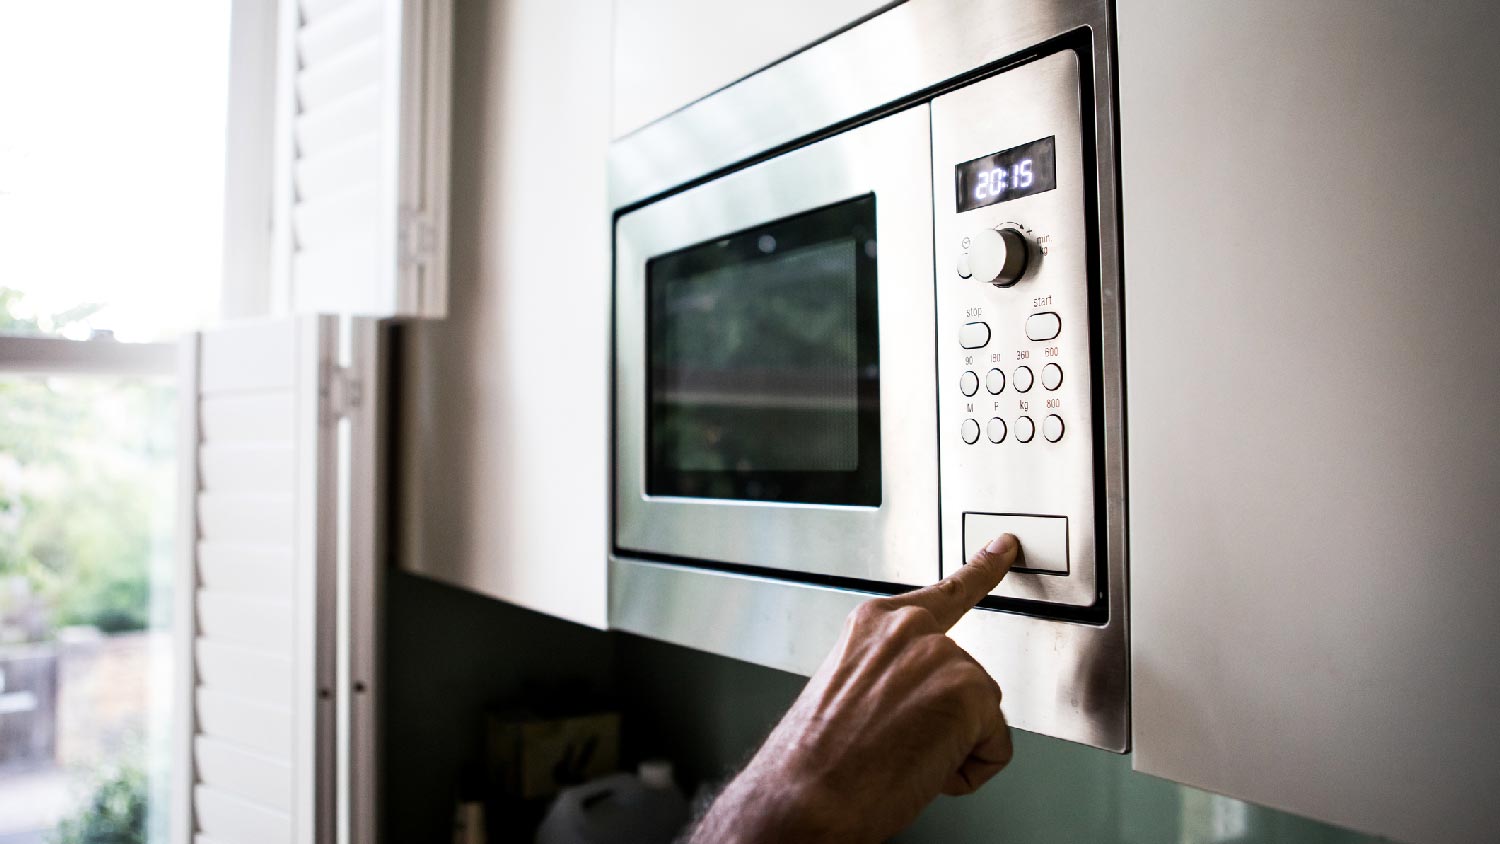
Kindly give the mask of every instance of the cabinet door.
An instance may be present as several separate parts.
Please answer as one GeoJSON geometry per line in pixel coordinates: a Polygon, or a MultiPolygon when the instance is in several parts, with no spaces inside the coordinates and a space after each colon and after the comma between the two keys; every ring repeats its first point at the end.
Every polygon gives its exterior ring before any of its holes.
{"type": "Polygon", "coordinates": [[[399,555],[403,568],[596,628],[606,625],[610,227],[606,190],[610,22],[607,5],[587,0],[515,0],[461,5],[456,23],[452,275],[449,316],[442,321],[417,321],[402,326],[398,357],[399,555]]]}
{"type": "Polygon", "coordinates": [[[821,0],[812,4],[795,0],[764,0],[755,4],[725,0],[615,0],[613,137],[618,138],[892,5],[891,0],[821,0]]]}
{"type": "Polygon", "coordinates": [[[1494,232],[1500,213],[1500,98],[1491,84],[1500,71],[1492,40],[1500,9],[1482,1],[1426,6],[1386,2],[1120,3],[1118,28],[1129,444],[1133,722],[1137,770],[1404,841],[1490,840],[1500,826],[1500,659],[1499,564],[1500,451],[1494,442],[1500,410],[1500,243],[1494,232]]]}
{"type": "Polygon", "coordinates": [[[373,324],[347,321],[343,360],[333,317],[244,322],[184,339],[180,380],[182,497],[176,625],[176,697],[186,716],[177,720],[175,841],[274,842],[334,841],[337,828],[348,828],[353,840],[374,841],[374,657],[378,587],[375,517],[377,415],[367,370],[376,363],[373,324]],[[339,770],[347,770],[348,784],[338,793],[339,770]]]}

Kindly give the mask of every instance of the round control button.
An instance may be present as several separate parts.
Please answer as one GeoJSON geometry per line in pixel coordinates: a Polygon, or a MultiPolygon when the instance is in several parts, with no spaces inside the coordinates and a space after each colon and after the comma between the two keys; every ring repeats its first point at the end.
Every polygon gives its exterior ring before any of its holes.
{"type": "Polygon", "coordinates": [[[1014,426],[1016,440],[1023,443],[1029,442],[1033,439],[1035,432],[1035,428],[1033,420],[1028,416],[1021,416],[1016,421],[1014,426]]]}
{"type": "Polygon", "coordinates": [[[971,278],[973,274],[968,254],[961,254],[957,260],[956,269],[957,274],[960,278],[965,279],[971,278]]]}
{"type": "Polygon", "coordinates": [[[986,379],[986,388],[990,394],[999,394],[1005,389],[1005,376],[1002,370],[993,367],[987,374],[986,379]]]}
{"type": "Polygon", "coordinates": [[[976,420],[970,418],[963,421],[961,428],[961,435],[965,443],[970,444],[977,442],[980,434],[980,430],[979,425],[976,420]]]}
{"type": "Polygon", "coordinates": [[[1058,389],[1063,381],[1063,372],[1060,366],[1055,363],[1049,363],[1044,368],[1042,374],[1042,383],[1045,389],[1050,391],[1058,389]]]}
{"type": "Polygon", "coordinates": [[[1043,435],[1047,441],[1055,443],[1059,441],[1063,436],[1065,428],[1063,421],[1058,415],[1053,414],[1046,417],[1043,424],[1043,435]]]}
{"type": "Polygon", "coordinates": [[[993,443],[1000,443],[1004,441],[1007,433],[1007,427],[1002,418],[994,417],[988,422],[986,434],[989,440],[993,443]]]}
{"type": "Polygon", "coordinates": [[[1032,370],[1027,366],[1021,366],[1016,369],[1012,379],[1013,386],[1019,392],[1023,393],[1028,391],[1032,388],[1034,381],[1034,376],[1032,370]]]}
{"type": "Polygon", "coordinates": [[[1024,234],[1014,226],[1008,225],[997,229],[983,229],[970,234],[961,245],[967,252],[967,261],[960,259],[960,269],[971,269],[971,275],[979,281],[1001,287],[1008,287],[1015,284],[1025,274],[1029,258],[1029,244],[1024,234]]]}
{"type": "Polygon", "coordinates": [[[979,385],[979,380],[977,374],[972,371],[965,371],[961,376],[961,390],[964,396],[973,396],[978,391],[979,385]]]}

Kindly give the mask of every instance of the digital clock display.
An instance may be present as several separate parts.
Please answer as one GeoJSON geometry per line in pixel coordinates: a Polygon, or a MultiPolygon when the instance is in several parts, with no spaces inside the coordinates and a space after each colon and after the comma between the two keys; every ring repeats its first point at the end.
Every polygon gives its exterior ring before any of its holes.
{"type": "Polygon", "coordinates": [[[1056,157],[1054,137],[1048,137],[956,165],[957,209],[959,213],[1051,190],[1056,187],[1056,157]]]}

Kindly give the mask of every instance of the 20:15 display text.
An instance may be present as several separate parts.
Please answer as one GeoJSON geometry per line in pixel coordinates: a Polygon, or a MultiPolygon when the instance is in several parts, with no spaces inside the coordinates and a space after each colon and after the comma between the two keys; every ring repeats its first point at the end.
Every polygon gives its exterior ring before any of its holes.
{"type": "Polygon", "coordinates": [[[978,202],[993,198],[1003,198],[1006,191],[1012,187],[1018,190],[1023,190],[1034,185],[1033,159],[1027,158],[1011,165],[1009,171],[1005,168],[999,167],[978,173],[972,199],[978,202]]]}
{"type": "Polygon", "coordinates": [[[965,162],[955,167],[957,211],[962,212],[1048,191],[1056,188],[1056,161],[1055,138],[1051,136],[965,162]]]}

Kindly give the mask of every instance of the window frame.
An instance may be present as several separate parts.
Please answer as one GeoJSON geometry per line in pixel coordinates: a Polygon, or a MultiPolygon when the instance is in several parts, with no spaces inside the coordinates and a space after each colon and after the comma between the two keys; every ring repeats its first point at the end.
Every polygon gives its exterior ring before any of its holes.
{"type": "Polygon", "coordinates": [[[172,342],[126,343],[110,339],[75,340],[52,336],[0,335],[0,375],[106,375],[129,376],[173,376],[176,372],[177,343],[172,342]]]}
{"type": "Polygon", "coordinates": [[[276,129],[284,95],[281,65],[281,31],[284,6],[295,9],[295,4],[272,0],[231,0],[225,154],[223,228],[220,315],[223,320],[261,317],[287,312],[279,307],[273,259],[276,245],[279,157],[282,153],[276,129]]]}

